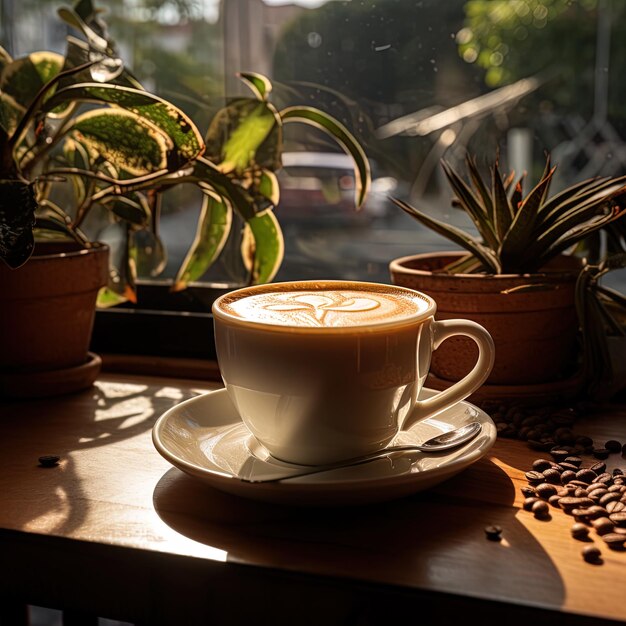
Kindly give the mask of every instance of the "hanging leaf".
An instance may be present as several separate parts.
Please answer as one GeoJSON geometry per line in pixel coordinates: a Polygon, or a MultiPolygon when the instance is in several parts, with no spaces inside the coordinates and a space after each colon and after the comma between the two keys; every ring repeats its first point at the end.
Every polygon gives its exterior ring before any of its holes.
{"type": "Polygon", "coordinates": [[[136,114],[118,109],[96,110],[85,112],[72,123],[72,135],[92,153],[100,156],[119,168],[122,168],[134,175],[139,176],[165,169],[167,165],[167,155],[172,146],[170,139],[157,128],[136,114]]]}
{"type": "Polygon", "coordinates": [[[357,209],[362,206],[369,191],[371,183],[371,175],[369,162],[364,151],[356,139],[341,123],[331,116],[319,110],[309,107],[290,107],[279,111],[280,116],[284,123],[291,122],[298,122],[307,124],[324,131],[338,143],[354,160],[355,174],[355,202],[357,209]]]}
{"type": "Polygon", "coordinates": [[[271,282],[278,271],[282,262],[284,254],[284,241],[281,228],[273,211],[269,210],[257,215],[246,223],[246,230],[250,236],[244,238],[244,243],[242,249],[242,257],[246,265],[251,271],[251,284],[258,284],[271,282]]]}
{"type": "Polygon", "coordinates": [[[253,92],[256,97],[260,100],[267,100],[272,90],[272,83],[268,78],[260,74],[251,72],[239,72],[237,75],[253,92]]]}
{"type": "Polygon", "coordinates": [[[177,274],[171,291],[180,291],[186,288],[189,283],[201,278],[219,256],[228,237],[232,221],[232,209],[229,202],[213,194],[205,193],[203,199],[201,212],[194,240],[177,274]]]}
{"type": "Polygon", "coordinates": [[[256,183],[256,188],[259,194],[263,197],[274,207],[279,204],[280,196],[280,188],[278,180],[275,174],[269,170],[264,169],[260,172],[258,180],[256,183]]]}
{"type": "Polygon", "coordinates": [[[280,120],[274,108],[267,103],[249,99],[239,99],[220,110],[212,120],[206,135],[206,156],[219,165],[223,172],[233,172],[240,175],[253,165],[276,170],[280,167],[280,157],[279,148],[281,139],[280,120]]]}

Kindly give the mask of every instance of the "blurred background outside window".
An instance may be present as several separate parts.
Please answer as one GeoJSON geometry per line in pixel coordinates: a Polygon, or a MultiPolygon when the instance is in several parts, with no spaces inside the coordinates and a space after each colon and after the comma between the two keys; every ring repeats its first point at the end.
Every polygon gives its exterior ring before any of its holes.
{"type": "MultiPolygon", "coordinates": [[[[354,181],[351,162],[330,140],[312,130],[286,129],[286,149],[280,174],[281,200],[276,213],[285,235],[285,260],[275,280],[306,278],[345,278],[389,282],[388,262],[396,256],[452,247],[450,243],[417,223],[389,201],[390,194],[421,207],[450,222],[470,229],[464,214],[450,206],[450,192],[438,162],[444,157],[460,168],[468,150],[484,168],[498,155],[503,168],[528,173],[529,185],[537,181],[549,150],[558,166],[555,188],[593,176],[626,173],[626,81],[626,3],[616,0],[125,0],[99,2],[123,60],[145,87],[181,106],[204,132],[212,115],[230,97],[248,94],[236,76],[238,71],[262,72],[274,82],[274,99],[282,105],[306,103],[323,109],[343,122],[363,144],[372,166],[372,191],[362,211],[352,209],[354,181]]],[[[37,50],[64,51],[67,28],[57,17],[58,0],[0,0],[0,43],[15,57],[37,50]]],[[[201,201],[192,190],[179,189],[166,195],[161,232],[169,258],[160,281],[172,280],[193,238],[201,201]]],[[[238,253],[233,245],[201,281],[208,285],[238,283],[228,256],[238,253]]]]}

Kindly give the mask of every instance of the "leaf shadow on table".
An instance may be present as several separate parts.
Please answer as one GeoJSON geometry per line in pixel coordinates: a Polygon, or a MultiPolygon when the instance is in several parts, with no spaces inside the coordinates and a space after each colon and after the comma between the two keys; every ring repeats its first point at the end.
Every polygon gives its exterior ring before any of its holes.
{"type": "Polygon", "coordinates": [[[14,503],[11,512],[11,523],[15,528],[52,533],[70,534],[84,523],[90,512],[89,499],[83,484],[98,474],[98,457],[93,457],[90,465],[81,462],[81,451],[96,450],[98,455],[107,455],[107,447],[150,431],[161,413],[198,392],[164,387],[152,387],[138,382],[134,383],[104,384],[99,383],[82,392],[49,398],[31,399],[26,403],[19,401],[2,404],[0,416],[0,440],[11,441],[10,462],[15,469],[10,482],[4,483],[10,477],[0,478],[0,489],[7,493],[14,492],[14,503]],[[61,461],[56,467],[43,468],[38,466],[38,458],[43,455],[58,455],[61,461]],[[80,420],[74,419],[77,414],[85,417],[80,420]]]}
{"type": "Polygon", "coordinates": [[[245,499],[219,491],[175,469],[168,470],[154,489],[153,502],[157,513],[170,528],[195,541],[226,551],[229,561],[253,565],[264,565],[284,571],[340,577],[364,582],[382,580],[389,584],[403,587],[441,590],[475,597],[560,607],[564,600],[564,584],[550,556],[518,517],[531,514],[512,506],[516,498],[514,485],[506,473],[489,458],[485,458],[441,485],[405,498],[365,506],[343,507],[295,507],[245,499]],[[487,540],[485,527],[496,524],[503,528],[501,542],[487,540]]]}

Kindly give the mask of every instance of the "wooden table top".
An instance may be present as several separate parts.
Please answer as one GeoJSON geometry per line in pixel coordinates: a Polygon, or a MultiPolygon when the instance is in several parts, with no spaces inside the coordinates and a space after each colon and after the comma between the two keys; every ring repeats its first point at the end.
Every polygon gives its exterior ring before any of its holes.
{"type": "MultiPolygon", "coordinates": [[[[604,562],[593,566],[580,556],[584,544],[570,536],[572,517],[557,509],[545,521],[522,509],[524,475],[538,455],[521,442],[499,439],[487,456],[445,483],[401,500],[359,507],[310,509],[255,502],[217,491],[172,467],[153,447],[150,430],[163,412],[186,398],[217,388],[219,384],[163,378],[102,374],[92,390],[56,398],[0,404],[0,447],[3,470],[0,474],[0,597],[32,604],[95,611],[98,615],[146,624],[238,623],[270,615],[277,624],[379,623],[409,611],[424,624],[458,622],[469,610],[488,624],[490,619],[516,623],[554,623],[555,617],[567,616],[561,623],[591,624],[626,620],[626,552],[602,548],[604,562]],[[44,454],[61,455],[59,467],[39,468],[37,459],[44,454]],[[503,527],[501,542],[487,540],[484,529],[491,524],[503,527]]],[[[596,438],[626,440],[626,407],[613,406],[598,412],[576,427],[596,438]]],[[[608,467],[626,466],[626,460],[618,454],[608,459],[608,467]]]]}

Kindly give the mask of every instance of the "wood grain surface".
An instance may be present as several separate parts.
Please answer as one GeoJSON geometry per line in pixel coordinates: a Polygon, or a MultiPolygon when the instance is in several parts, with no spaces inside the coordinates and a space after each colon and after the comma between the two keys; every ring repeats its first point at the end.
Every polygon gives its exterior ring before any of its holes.
{"type": "MultiPolygon", "coordinates": [[[[250,621],[278,624],[376,624],[412,612],[417,624],[458,624],[470,610],[485,623],[590,624],[626,621],[626,553],[602,547],[603,563],[593,566],[581,558],[582,543],[571,537],[572,518],[556,508],[545,521],[522,509],[524,474],[539,455],[519,441],[498,440],[488,456],[440,486],[397,501],[353,508],[300,508],[253,502],[217,491],[172,467],[153,447],[150,430],[162,412],[185,399],[219,387],[219,383],[103,373],[92,390],[51,399],[0,404],[0,447],[3,470],[0,474],[0,596],[5,600],[83,611],[142,624],[238,624],[250,621]],[[39,468],[38,458],[46,453],[61,456],[59,467],[39,468]],[[485,526],[502,526],[502,541],[486,540],[485,526]]],[[[576,427],[602,441],[611,438],[626,440],[626,406],[608,406],[576,427]]],[[[626,465],[621,455],[611,455],[608,466],[626,465]]]]}

